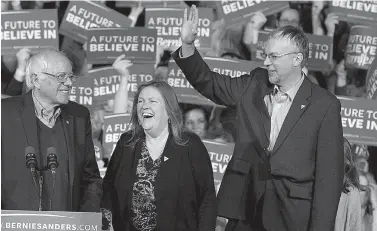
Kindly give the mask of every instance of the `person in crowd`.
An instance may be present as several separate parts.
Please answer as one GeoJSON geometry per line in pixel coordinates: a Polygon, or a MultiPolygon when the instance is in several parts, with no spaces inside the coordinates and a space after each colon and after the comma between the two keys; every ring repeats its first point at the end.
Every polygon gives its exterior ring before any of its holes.
{"type": "Polygon", "coordinates": [[[216,225],[216,216],[217,209],[213,175],[211,163],[207,150],[198,136],[184,129],[183,121],[176,95],[167,82],[154,80],[139,86],[134,98],[131,118],[132,124],[132,129],[121,136],[110,160],[103,183],[104,196],[102,201],[103,215],[103,229],[108,229],[110,221],[115,231],[174,230],[214,230],[216,225]]]}
{"type": "Polygon", "coordinates": [[[10,1],[4,1],[6,0],[2,1],[1,2],[1,12],[4,12],[10,10],[11,6],[10,1]]]}
{"type": "Polygon", "coordinates": [[[192,5],[189,17],[185,11],[181,32],[182,46],[173,53],[173,57],[192,86],[200,93],[217,104],[227,106],[237,106],[238,132],[233,156],[227,167],[218,195],[219,216],[229,218],[227,230],[290,230],[312,230],[333,231],[338,204],[343,186],[343,177],[344,161],[342,128],[340,114],[340,102],[335,96],[309,81],[302,72],[302,68],[308,58],[308,40],[300,28],[289,26],[282,27],[271,32],[265,46],[264,63],[267,69],[257,68],[250,73],[237,78],[233,78],[211,71],[195,48],[194,41],[197,35],[198,23],[198,10],[192,5]]]}
{"type": "Polygon", "coordinates": [[[26,94],[2,100],[2,119],[7,122],[2,124],[2,145],[1,149],[2,181],[2,209],[13,210],[39,210],[100,212],[100,201],[102,196],[101,179],[96,161],[93,147],[90,117],[88,109],[76,103],[69,101],[69,92],[76,78],[72,73],[72,66],[69,60],[60,52],[53,50],[43,50],[30,58],[26,66],[26,82],[28,87],[33,89],[26,94]],[[54,175],[49,169],[51,162],[47,156],[52,153],[56,155],[58,164],[54,175]],[[30,157],[27,161],[35,161],[37,171],[30,173],[30,169],[25,165],[25,157],[26,153],[30,157]],[[43,185],[41,198],[39,198],[40,189],[33,184],[40,181],[43,185]],[[39,206],[40,199],[42,204],[39,206]]]}
{"type": "Polygon", "coordinates": [[[218,107],[213,108],[211,114],[211,120],[207,111],[203,106],[197,105],[186,105],[187,106],[183,111],[184,122],[185,128],[198,135],[202,139],[210,140],[220,142],[230,143],[234,142],[232,135],[225,130],[221,122],[221,119],[219,115],[218,107]]]}
{"type": "Polygon", "coordinates": [[[197,105],[190,107],[184,111],[183,115],[184,119],[184,126],[189,130],[199,136],[199,138],[203,139],[207,138],[207,132],[209,125],[209,116],[206,110],[202,107],[198,105],[197,105]]]}
{"type": "Polygon", "coordinates": [[[356,165],[356,154],[353,152],[350,144],[346,138],[344,138],[344,163],[345,161],[344,171],[343,190],[340,199],[338,207],[337,214],[335,222],[335,227],[334,231],[350,231],[361,230],[361,200],[360,193],[361,187],[359,181],[359,176],[356,165]]]}
{"type": "MultiPolygon", "coordinates": [[[[259,32],[266,23],[267,21],[267,17],[261,12],[256,12],[251,16],[249,21],[247,22],[245,27],[245,31],[243,35],[243,41],[250,49],[250,45],[255,44],[257,43],[258,39],[258,34],[259,32]]],[[[278,28],[290,25],[296,27],[300,27],[300,13],[295,9],[289,8],[284,10],[277,15],[276,26],[278,28]]]]}
{"type": "Polygon", "coordinates": [[[368,179],[367,175],[363,172],[359,172],[359,177],[360,183],[362,187],[361,194],[361,205],[362,213],[361,211],[362,219],[362,225],[360,230],[363,231],[377,231],[377,187],[376,183],[368,179]]]}
{"type": "Polygon", "coordinates": [[[105,157],[103,155],[103,144],[102,146],[103,140],[103,136],[104,116],[104,110],[95,108],[95,109],[90,112],[90,116],[92,128],[92,138],[98,167],[101,168],[107,163],[105,162],[104,161],[105,157]],[[101,152],[102,154],[102,159],[101,156],[101,152]]]}

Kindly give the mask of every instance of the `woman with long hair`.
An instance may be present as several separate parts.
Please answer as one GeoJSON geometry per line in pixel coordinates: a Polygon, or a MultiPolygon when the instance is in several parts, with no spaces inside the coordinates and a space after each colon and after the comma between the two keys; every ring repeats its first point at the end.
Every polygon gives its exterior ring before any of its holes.
{"type": "Polygon", "coordinates": [[[336,219],[335,226],[335,231],[352,231],[361,230],[362,217],[361,214],[361,202],[360,193],[361,187],[359,181],[359,176],[356,165],[356,156],[353,152],[350,144],[346,138],[344,138],[344,177],[343,189],[339,203],[336,219]]]}

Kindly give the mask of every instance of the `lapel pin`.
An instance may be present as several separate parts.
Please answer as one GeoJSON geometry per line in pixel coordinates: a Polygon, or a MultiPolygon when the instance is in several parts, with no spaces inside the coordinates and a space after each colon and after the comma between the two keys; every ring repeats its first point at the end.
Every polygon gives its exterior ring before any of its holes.
{"type": "Polygon", "coordinates": [[[305,105],[301,105],[301,109],[305,108],[305,105]]]}
{"type": "Polygon", "coordinates": [[[67,124],[69,124],[69,121],[66,121],[67,124]]]}
{"type": "Polygon", "coordinates": [[[164,157],[164,161],[167,161],[169,158],[165,156],[164,157]]]}

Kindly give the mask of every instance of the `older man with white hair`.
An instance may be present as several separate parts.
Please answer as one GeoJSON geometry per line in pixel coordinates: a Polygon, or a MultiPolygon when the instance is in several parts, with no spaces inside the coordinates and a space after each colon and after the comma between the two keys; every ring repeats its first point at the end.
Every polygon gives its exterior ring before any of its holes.
{"type": "Polygon", "coordinates": [[[39,210],[100,212],[101,186],[101,179],[95,157],[91,133],[90,115],[88,109],[76,103],[69,101],[69,92],[76,78],[72,73],[72,65],[65,55],[55,50],[44,50],[31,57],[27,64],[26,71],[26,86],[31,89],[27,94],[2,100],[2,145],[1,149],[2,181],[2,209],[15,210],[39,210]]]}

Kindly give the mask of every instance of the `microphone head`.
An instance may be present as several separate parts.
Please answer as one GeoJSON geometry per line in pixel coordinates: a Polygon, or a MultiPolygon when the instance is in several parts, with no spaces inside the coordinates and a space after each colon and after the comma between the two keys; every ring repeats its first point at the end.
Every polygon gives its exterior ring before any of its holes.
{"type": "Polygon", "coordinates": [[[58,163],[56,153],[56,148],[54,147],[51,147],[47,148],[47,164],[49,169],[52,170],[58,167],[58,163]]]}
{"type": "Polygon", "coordinates": [[[54,147],[48,147],[47,150],[47,155],[52,154],[56,154],[56,148],[54,147]]]}
{"type": "Polygon", "coordinates": [[[35,152],[35,148],[31,146],[29,146],[25,148],[26,167],[29,168],[35,168],[37,164],[37,162],[35,152]]]}
{"type": "Polygon", "coordinates": [[[35,148],[31,146],[27,146],[25,149],[25,155],[30,154],[35,154],[35,148]]]}

